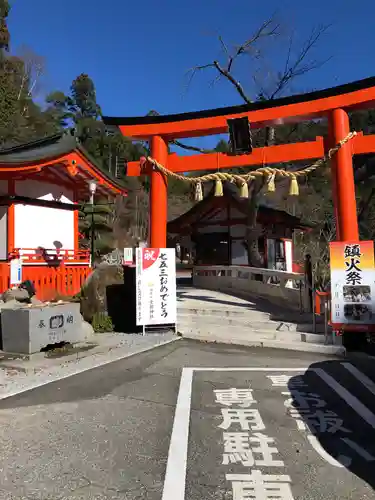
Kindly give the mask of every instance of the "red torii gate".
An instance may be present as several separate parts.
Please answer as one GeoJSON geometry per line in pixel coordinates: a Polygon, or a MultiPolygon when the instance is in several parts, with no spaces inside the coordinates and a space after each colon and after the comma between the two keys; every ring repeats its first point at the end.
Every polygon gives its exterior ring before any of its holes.
{"type": "MultiPolygon", "coordinates": [[[[124,136],[150,141],[152,158],[169,170],[176,173],[192,171],[227,169],[242,166],[261,166],[291,161],[316,159],[322,157],[350,133],[348,111],[375,107],[375,77],[319,91],[268,101],[244,105],[171,115],[134,117],[102,117],[105,124],[118,126],[124,136]],[[328,118],[329,134],[327,138],[317,137],[315,141],[303,142],[256,148],[249,154],[234,156],[223,153],[202,154],[190,156],[179,156],[175,154],[168,154],[168,142],[176,139],[196,137],[219,134],[228,132],[228,119],[247,117],[253,129],[321,118],[328,118]]],[[[352,157],[355,154],[375,153],[375,135],[364,135],[361,131],[351,141],[342,146],[332,159],[332,190],[337,226],[337,239],[343,241],[354,241],[359,239],[352,157]]],[[[166,247],[167,235],[167,180],[164,174],[150,166],[144,171],[141,162],[129,162],[127,166],[127,175],[136,176],[147,173],[151,179],[150,198],[150,247],[166,247]]]]}

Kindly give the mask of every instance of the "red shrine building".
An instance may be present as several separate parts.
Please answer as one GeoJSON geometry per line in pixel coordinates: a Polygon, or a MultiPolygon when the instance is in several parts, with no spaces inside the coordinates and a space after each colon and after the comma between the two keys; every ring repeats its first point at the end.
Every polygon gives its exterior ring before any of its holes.
{"type": "MultiPolygon", "coordinates": [[[[235,185],[225,182],[223,186],[223,196],[214,196],[214,189],[200,202],[193,206],[190,210],[168,223],[167,228],[169,239],[194,255],[194,264],[199,265],[248,265],[247,247],[245,238],[248,208],[249,203],[247,199],[241,198],[235,185]]],[[[262,204],[258,210],[257,222],[259,231],[258,248],[264,263],[263,268],[283,270],[291,273],[296,270],[293,260],[293,231],[309,231],[312,227],[286,212],[262,204]]]]}
{"type": "Polygon", "coordinates": [[[79,202],[93,201],[94,196],[107,198],[126,194],[120,182],[101,169],[81,146],[77,142],[76,138],[68,134],[60,134],[40,140],[0,151],[0,292],[5,291],[11,284],[11,261],[18,258],[22,265],[22,280],[31,280],[35,286],[38,298],[46,300],[58,295],[64,296],[73,295],[79,291],[90,270],[90,252],[80,248],[79,222],[79,202]]]}

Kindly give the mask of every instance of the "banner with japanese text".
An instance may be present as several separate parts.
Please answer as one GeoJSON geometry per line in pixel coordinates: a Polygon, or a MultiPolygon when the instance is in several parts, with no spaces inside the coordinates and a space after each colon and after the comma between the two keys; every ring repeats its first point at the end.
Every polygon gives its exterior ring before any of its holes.
{"type": "Polygon", "coordinates": [[[176,278],[176,260],[174,248],[136,248],[136,305],[137,325],[140,326],[170,324],[175,324],[177,317],[176,278]]]}
{"type": "Polygon", "coordinates": [[[350,329],[360,331],[373,331],[375,327],[375,280],[374,247],[373,241],[359,241],[355,242],[330,242],[331,289],[332,301],[331,321],[333,327],[344,328],[350,326],[350,329]]]}

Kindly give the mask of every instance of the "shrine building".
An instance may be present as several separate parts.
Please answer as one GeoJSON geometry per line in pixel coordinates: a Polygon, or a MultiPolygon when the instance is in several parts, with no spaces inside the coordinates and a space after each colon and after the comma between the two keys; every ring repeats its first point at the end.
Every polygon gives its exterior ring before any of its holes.
{"type": "MultiPolygon", "coordinates": [[[[203,200],[193,206],[190,210],[168,223],[167,228],[169,239],[173,244],[178,244],[194,255],[195,265],[248,265],[248,260],[246,239],[246,222],[249,203],[248,199],[241,198],[235,185],[226,181],[223,185],[223,196],[214,196],[214,187],[203,200]]],[[[258,241],[258,248],[264,262],[264,268],[283,270],[289,272],[298,271],[293,261],[293,231],[309,231],[311,226],[303,222],[298,218],[284,211],[278,210],[262,204],[258,209],[257,228],[260,235],[258,241]]]]}
{"type": "Polygon", "coordinates": [[[0,292],[3,292],[11,286],[10,271],[12,259],[19,259],[22,263],[22,280],[30,280],[34,283],[38,299],[47,300],[57,295],[66,296],[77,294],[90,271],[90,252],[80,248],[79,222],[79,203],[94,202],[95,197],[107,198],[119,195],[126,196],[124,188],[119,181],[113,178],[96,163],[71,134],[60,134],[40,140],[6,149],[0,150],[0,292]]]}

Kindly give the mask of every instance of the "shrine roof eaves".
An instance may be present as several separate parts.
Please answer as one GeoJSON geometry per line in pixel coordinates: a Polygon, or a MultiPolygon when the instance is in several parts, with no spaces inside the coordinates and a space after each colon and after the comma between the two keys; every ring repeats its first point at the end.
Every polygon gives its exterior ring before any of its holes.
{"type": "Polygon", "coordinates": [[[274,108],[291,104],[296,104],[336,96],[370,88],[375,86],[375,77],[368,78],[316,91],[284,97],[272,100],[260,101],[248,104],[197,111],[165,115],[158,115],[131,117],[115,117],[103,116],[102,118],[104,123],[109,126],[120,126],[158,124],[190,120],[204,118],[209,118],[222,116],[239,114],[258,110],[274,108]]]}
{"type": "MultiPolygon", "coordinates": [[[[246,215],[248,210],[248,200],[244,198],[240,198],[235,192],[235,188],[229,183],[223,183],[224,193],[223,197],[214,197],[214,187],[210,192],[203,200],[197,203],[189,210],[173,220],[168,222],[168,229],[169,233],[180,232],[176,230],[187,226],[193,227],[192,226],[207,214],[211,206],[221,200],[227,200],[233,203],[242,214],[246,215]]],[[[262,204],[259,207],[259,215],[262,216],[275,217],[279,216],[287,226],[288,224],[295,229],[310,229],[314,227],[314,225],[303,221],[299,218],[288,213],[288,212],[281,210],[262,204]]]]}
{"type": "Polygon", "coordinates": [[[114,177],[100,165],[96,161],[79,143],[76,137],[67,133],[61,133],[38,140],[2,149],[0,149],[0,173],[2,167],[12,168],[13,165],[15,169],[21,165],[27,165],[31,164],[35,165],[49,160],[58,161],[58,159],[76,151],[80,153],[95,169],[101,176],[116,188],[124,191],[125,187],[118,179],[114,177]]]}

